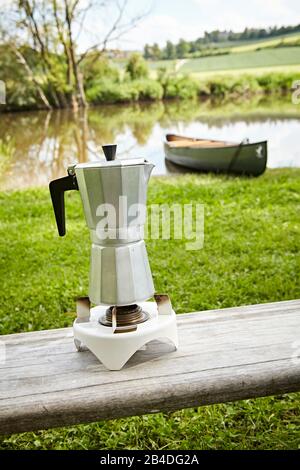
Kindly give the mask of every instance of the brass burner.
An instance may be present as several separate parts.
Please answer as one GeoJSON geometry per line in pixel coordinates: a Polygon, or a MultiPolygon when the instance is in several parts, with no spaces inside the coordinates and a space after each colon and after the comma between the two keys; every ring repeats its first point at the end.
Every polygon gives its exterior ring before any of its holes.
{"type": "Polygon", "coordinates": [[[102,325],[112,327],[112,312],[113,308],[116,308],[116,315],[117,327],[129,326],[134,325],[145,322],[149,319],[149,315],[147,312],[143,311],[141,307],[136,304],[131,305],[115,307],[112,306],[107,309],[105,315],[100,317],[99,321],[102,325]]]}

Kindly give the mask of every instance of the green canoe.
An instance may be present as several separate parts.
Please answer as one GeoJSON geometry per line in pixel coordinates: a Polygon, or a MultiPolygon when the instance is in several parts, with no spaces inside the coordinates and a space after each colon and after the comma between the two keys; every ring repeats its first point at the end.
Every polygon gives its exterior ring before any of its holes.
{"type": "Polygon", "coordinates": [[[164,146],[166,160],[178,165],[195,170],[201,171],[224,172],[257,176],[261,174],[265,171],[267,162],[267,141],[251,143],[245,141],[238,143],[214,140],[210,140],[190,138],[173,134],[167,134],[164,146]]]}

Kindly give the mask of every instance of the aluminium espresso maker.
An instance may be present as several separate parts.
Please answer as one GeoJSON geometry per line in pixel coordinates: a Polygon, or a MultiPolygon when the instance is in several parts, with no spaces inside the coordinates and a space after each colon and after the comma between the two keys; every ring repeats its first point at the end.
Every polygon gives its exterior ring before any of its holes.
{"type": "Polygon", "coordinates": [[[109,370],[119,370],[136,351],[152,340],[166,337],[178,348],[176,317],[167,294],[154,294],[154,287],[143,235],[146,216],[147,185],[154,165],[142,158],[126,159],[116,159],[116,145],[104,145],[103,149],[106,159],[95,162],[76,164],[68,167],[68,176],[52,181],[49,186],[59,235],[65,236],[65,220],[64,191],[79,190],[83,205],[87,225],[90,231],[91,250],[89,296],[77,299],[77,317],[73,325],[75,345],[79,351],[88,348],[109,370]],[[147,301],[154,296],[155,302],[147,301]],[[90,308],[92,302],[96,307],[90,308]]]}

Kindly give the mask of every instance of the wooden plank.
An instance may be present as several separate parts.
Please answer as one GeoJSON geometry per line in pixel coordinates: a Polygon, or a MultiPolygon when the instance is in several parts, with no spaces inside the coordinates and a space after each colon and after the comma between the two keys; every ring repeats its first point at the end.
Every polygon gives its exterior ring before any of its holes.
{"type": "Polygon", "coordinates": [[[175,353],[171,345],[156,341],[148,344],[147,349],[137,352],[121,371],[107,371],[89,351],[78,353],[74,348],[71,328],[0,336],[2,354],[5,348],[6,359],[0,357],[0,426],[0,433],[12,433],[121,417],[183,408],[300,390],[300,348],[300,300],[282,302],[178,315],[180,347],[175,353]]]}

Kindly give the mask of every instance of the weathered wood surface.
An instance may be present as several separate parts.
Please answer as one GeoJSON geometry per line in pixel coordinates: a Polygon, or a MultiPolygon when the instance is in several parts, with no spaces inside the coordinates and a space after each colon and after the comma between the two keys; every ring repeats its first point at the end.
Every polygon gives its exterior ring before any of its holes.
{"type": "Polygon", "coordinates": [[[11,433],[94,421],[104,418],[114,418],[183,408],[300,390],[300,300],[282,302],[179,315],[178,320],[180,346],[178,351],[173,351],[170,345],[157,342],[150,343],[146,350],[137,352],[121,371],[107,371],[89,351],[78,353],[73,344],[71,328],[10,335],[0,337],[2,350],[5,344],[6,360],[2,357],[0,368],[0,433],[11,433]]]}

